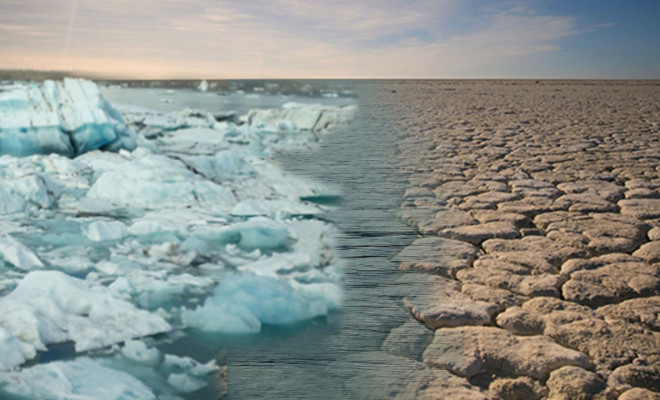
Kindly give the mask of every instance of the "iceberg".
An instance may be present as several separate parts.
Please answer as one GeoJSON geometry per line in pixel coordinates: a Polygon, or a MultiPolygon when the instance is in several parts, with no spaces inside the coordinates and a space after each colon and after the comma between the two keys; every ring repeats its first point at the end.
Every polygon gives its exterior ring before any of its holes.
{"type": "Polygon", "coordinates": [[[21,85],[0,93],[0,154],[19,156],[56,153],[69,156],[73,156],[101,148],[135,148],[135,134],[127,129],[120,113],[116,110],[101,96],[98,86],[93,81],[66,78],[62,81],[47,80],[39,84],[21,85]]]}

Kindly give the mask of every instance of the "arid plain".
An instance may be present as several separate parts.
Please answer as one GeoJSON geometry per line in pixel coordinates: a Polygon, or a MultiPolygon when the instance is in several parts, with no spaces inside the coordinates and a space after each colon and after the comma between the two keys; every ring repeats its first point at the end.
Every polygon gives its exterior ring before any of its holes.
{"type": "Polygon", "coordinates": [[[408,358],[415,370],[407,384],[392,389],[401,398],[504,399],[660,399],[660,85],[652,81],[417,81],[391,85],[391,93],[401,125],[400,154],[408,184],[401,207],[403,217],[420,236],[396,257],[402,271],[424,273],[427,284],[410,291],[402,300],[411,312],[411,321],[392,331],[383,349],[408,358]]]}

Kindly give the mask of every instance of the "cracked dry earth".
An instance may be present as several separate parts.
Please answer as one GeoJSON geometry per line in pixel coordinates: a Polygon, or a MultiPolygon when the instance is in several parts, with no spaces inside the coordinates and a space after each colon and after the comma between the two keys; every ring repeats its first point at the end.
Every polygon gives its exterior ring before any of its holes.
{"type": "Polygon", "coordinates": [[[404,220],[417,230],[420,237],[397,256],[403,274],[402,283],[423,278],[425,284],[404,295],[404,302],[415,319],[392,331],[382,348],[407,359],[413,370],[407,384],[390,392],[401,398],[602,400],[660,399],[660,87],[658,82],[526,82],[522,81],[464,82],[435,81],[393,85],[391,96],[401,116],[411,116],[399,121],[404,136],[400,140],[401,157],[409,182],[402,205],[404,220]]]}

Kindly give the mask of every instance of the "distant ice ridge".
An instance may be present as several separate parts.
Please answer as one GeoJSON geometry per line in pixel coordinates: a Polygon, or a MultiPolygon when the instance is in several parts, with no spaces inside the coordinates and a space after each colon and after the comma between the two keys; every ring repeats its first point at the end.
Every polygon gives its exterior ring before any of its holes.
{"type": "MultiPolygon", "coordinates": [[[[174,399],[201,388],[207,381],[204,365],[165,354],[136,340],[154,341],[182,334],[202,338],[221,333],[256,333],[265,325],[285,324],[321,316],[341,307],[342,265],[333,250],[334,227],[318,218],[329,208],[309,200],[340,194],[332,187],[290,175],[268,159],[274,147],[312,146],[324,132],[348,122],[355,108],[297,104],[273,110],[255,110],[244,116],[187,109],[176,113],[165,113],[128,106],[104,104],[99,110],[122,110],[108,114],[108,124],[133,132],[134,147],[114,144],[83,152],[0,156],[0,399],[5,392],[37,399],[51,399],[40,385],[47,381],[63,399],[132,398],[128,393],[140,393],[141,398],[174,399]],[[24,364],[56,343],[73,343],[78,358],[22,368],[24,364]],[[82,383],[89,373],[90,383],[100,374],[106,374],[118,391],[94,392],[94,386],[82,383]]],[[[89,110],[89,102],[79,102],[81,115],[98,115],[96,122],[81,123],[79,132],[93,132],[105,117],[89,110]]],[[[15,114],[3,107],[0,115],[31,116],[18,101],[15,114]]],[[[3,93],[37,90],[44,88],[16,85],[3,93]]],[[[0,144],[8,135],[2,124],[0,144]]],[[[52,83],[59,90],[68,84],[52,83]]]]}
{"type": "Polygon", "coordinates": [[[0,154],[19,156],[56,153],[69,156],[73,156],[100,148],[116,150],[122,148],[131,150],[136,147],[135,134],[127,128],[119,112],[112,107],[101,95],[98,86],[93,82],[81,79],[65,79],[61,81],[47,81],[38,84],[14,85],[4,91],[0,91],[0,154]]]}
{"type": "Polygon", "coordinates": [[[244,118],[248,124],[262,130],[271,132],[284,131],[302,131],[317,132],[333,128],[346,123],[351,119],[355,110],[355,106],[341,107],[329,107],[321,105],[313,105],[297,103],[288,103],[283,105],[281,109],[253,110],[244,118]]]}

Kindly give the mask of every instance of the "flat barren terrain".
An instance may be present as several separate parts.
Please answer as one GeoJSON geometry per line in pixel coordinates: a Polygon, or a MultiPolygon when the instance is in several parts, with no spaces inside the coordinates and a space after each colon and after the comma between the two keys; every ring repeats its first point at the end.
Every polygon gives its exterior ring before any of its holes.
{"type": "Polygon", "coordinates": [[[387,351],[407,357],[419,368],[418,378],[397,391],[401,397],[472,399],[660,399],[660,86],[655,81],[418,81],[392,85],[391,95],[396,101],[402,132],[400,151],[409,182],[402,205],[404,219],[419,232],[419,238],[396,257],[410,276],[424,275],[427,284],[408,293],[403,301],[415,319],[394,330],[384,345],[387,351]]]}

